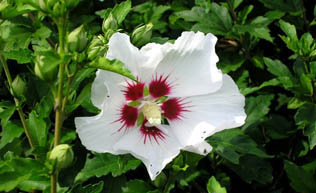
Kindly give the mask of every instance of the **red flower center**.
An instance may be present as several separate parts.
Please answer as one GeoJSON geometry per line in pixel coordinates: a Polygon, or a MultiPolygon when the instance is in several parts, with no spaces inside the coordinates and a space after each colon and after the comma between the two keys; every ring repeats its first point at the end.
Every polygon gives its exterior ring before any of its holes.
{"type": "Polygon", "coordinates": [[[171,92],[171,87],[167,80],[168,76],[164,77],[159,75],[159,79],[156,75],[149,84],[148,90],[145,88],[145,84],[140,82],[136,83],[137,82],[127,82],[126,90],[123,90],[125,98],[129,102],[122,107],[120,111],[120,117],[117,121],[121,122],[122,126],[119,131],[123,128],[127,129],[136,125],[139,121],[140,126],[139,130],[144,138],[144,145],[149,138],[151,142],[153,138],[158,144],[160,139],[161,140],[165,139],[165,133],[154,125],[151,125],[146,118],[150,119],[155,117],[148,118],[148,115],[144,116],[143,112],[140,109],[144,107],[144,104],[154,103],[157,108],[146,109],[150,112],[148,114],[156,115],[157,113],[161,113],[166,120],[170,121],[174,121],[183,118],[183,112],[187,112],[188,105],[187,107],[182,98],[176,98],[172,97],[168,98],[168,96],[171,92]],[[144,93],[147,91],[150,95],[144,93]]]}

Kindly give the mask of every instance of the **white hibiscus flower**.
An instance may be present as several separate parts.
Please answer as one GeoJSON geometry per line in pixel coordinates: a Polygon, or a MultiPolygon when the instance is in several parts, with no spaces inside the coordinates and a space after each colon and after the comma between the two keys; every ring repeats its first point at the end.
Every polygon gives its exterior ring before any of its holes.
{"type": "Polygon", "coordinates": [[[94,105],[101,109],[101,113],[93,117],[75,117],[76,128],[83,145],[89,150],[102,153],[107,152],[114,154],[121,154],[130,153],[144,163],[152,180],[156,177],[169,162],[178,155],[181,149],[205,155],[213,148],[204,139],[223,129],[238,127],[244,124],[246,116],[244,109],[244,99],[231,77],[222,73],[216,66],[218,58],[215,52],[215,46],[217,39],[214,35],[210,34],[205,35],[200,32],[183,32],[174,44],[166,43],[162,45],[150,43],[140,49],[132,45],[128,35],[121,33],[116,33],[109,39],[109,48],[106,58],[111,59],[117,59],[124,63],[138,79],[137,83],[118,74],[102,70],[98,70],[92,86],[91,98],[94,105]]]}

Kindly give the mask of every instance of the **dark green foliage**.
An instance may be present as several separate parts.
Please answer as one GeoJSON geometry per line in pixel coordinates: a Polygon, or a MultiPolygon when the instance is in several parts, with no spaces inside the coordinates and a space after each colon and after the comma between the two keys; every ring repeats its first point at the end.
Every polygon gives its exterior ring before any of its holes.
{"type": "Polygon", "coordinates": [[[148,0],[105,1],[99,0],[67,0],[66,7],[55,9],[39,5],[37,0],[0,0],[0,117],[1,121],[0,140],[0,192],[14,193],[40,191],[50,193],[50,176],[53,171],[53,164],[47,161],[54,142],[55,112],[60,107],[56,106],[58,82],[58,70],[61,63],[67,64],[64,74],[64,83],[63,91],[66,96],[65,111],[62,129],[61,143],[69,144],[73,147],[75,157],[72,166],[59,172],[58,193],[156,193],[165,192],[238,193],[242,192],[261,193],[316,193],[316,41],[316,2],[309,0],[214,0],[148,0]],[[218,67],[233,78],[246,99],[245,110],[247,114],[246,123],[239,128],[225,130],[213,135],[206,140],[214,149],[208,156],[202,156],[184,151],[167,166],[155,181],[151,181],[143,164],[130,155],[116,155],[88,152],[80,142],[75,130],[74,117],[95,115],[101,111],[91,103],[91,85],[97,69],[107,70],[136,80],[120,61],[110,61],[104,57],[108,49],[107,43],[112,34],[118,31],[127,33],[138,47],[150,42],[162,43],[174,41],[184,31],[188,30],[212,33],[218,37],[216,52],[219,57],[218,67]],[[61,60],[58,39],[57,18],[65,9],[69,11],[67,35],[77,27],[83,25],[85,44],[82,49],[67,50],[61,60]],[[17,110],[22,110],[34,144],[32,149],[28,143],[23,124],[17,110]],[[14,83],[11,89],[4,70],[4,62],[7,62],[14,83]],[[151,27],[146,32],[146,38],[140,38],[145,33],[140,30],[144,26],[151,27]]]}

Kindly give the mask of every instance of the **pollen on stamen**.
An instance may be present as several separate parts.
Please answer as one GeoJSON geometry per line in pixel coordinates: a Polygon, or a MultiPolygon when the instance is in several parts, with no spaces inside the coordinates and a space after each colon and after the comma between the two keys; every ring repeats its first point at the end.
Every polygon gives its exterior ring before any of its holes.
{"type": "Polygon", "coordinates": [[[189,103],[184,103],[184,99],[178,98],[170,98],[161,105],[161,108],[163,112],[163,116],[170,120],[176,120],[182,118],[183,118],[183,112],[189,112],[189,109],[187,109],[191,106],[185,106],[189,103]]]}
{"type": "Polygon", "coordinates": [[[146,144],[148,138],[149,139],[151,143],[153,138],[157,144],[159,144],[159,140],[164,140],[165,138],[165,133],[158,128],[154,126],[150,127],[148,127],[145,125],[147,121],[145,120],[142,125],[141,124],[140,131],[141,133],[144,138],[144,144],[146,144]]]}
{"type": "Polygon", "coordinates": [[[134,101],[142,98],[144,94],[144,88],[145,84],[144,83],[128,82],[127,83],[126,90],[123,90],[125,98],[127,99],[125,100],[129,100],[134,101]]]}
{"type": "Polygon", "coordinates": [[[122,123],[122,125],[120,129],[117,131],[121,131],[124,127],[126,130],[131,127],[135,126],[138,116],[138,110],[137,108],[126,105],[124,105],[121,110],[120,114],[120,118],[114,122],[118,122],[122,123]]]}
{"type": "Polygon", "coordinates": [[[158,98],[170,94],[171,89],[171,85],[167,82],[168,76],[164,77],[161,75],[158,79],[157,74],[149,84],[149,91],[151,96],[155,98],[158,98]]]}

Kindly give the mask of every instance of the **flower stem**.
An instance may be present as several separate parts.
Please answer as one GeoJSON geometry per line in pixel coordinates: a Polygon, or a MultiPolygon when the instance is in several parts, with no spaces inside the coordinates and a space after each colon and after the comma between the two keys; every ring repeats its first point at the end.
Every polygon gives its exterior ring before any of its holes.
{"type": "Polygon", "coordinates": [[[177,174],[176,172],[171,170],[169,173],[168,181],[167,182],[163,191],[163,193],[169,193],[172,185],[173,185],[176,179],[177,175],[177,174]]]}
{"type": "MultiPolygon", "coordinates": [[[[28,142],[31,148],[33,149],[34,147],[34,143],[30,134],[30,131],[26,123],[26,122],[21,106],[20,101],[11,93],[13,95],[16,107],[23,127],[28,140],[28,142]]],[[[13,89],[12,84],[12,78],[7,64],[5,58],[1,55],[0,54],[0,59],[4,69],[8,82],[10,90],[12,90],[13,89]]]]}
{"type": "MultiPolygon", "coordinates": [[[[59,66],[58,79],[58,85],[57,96],[55,100],[55,111],[56,109],[55,118],[55,123],[54,142],[54,146],[55,148],[59,144],[61,136],[61,130],[64,119],[64,112],[62,106],[64,96],[63,92],[64,84],[65,64],[64,59],[65,51],[65,47],[66,41],[65,43],[66,33],[66,15],[57,20],[57,24],[59,37],[59,55],[62,61],[59,66]]],[[[57,193],[58,172],[56,170],[51,176],[51,193],[57,193]]]]}

